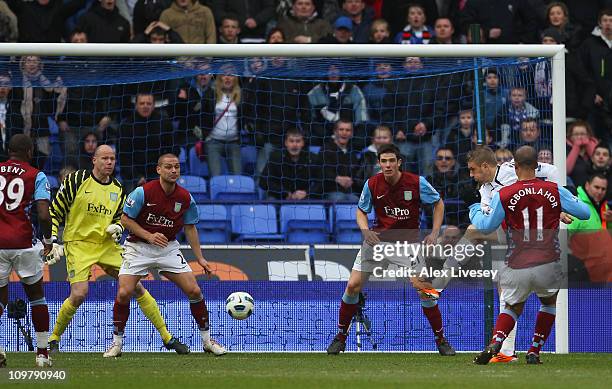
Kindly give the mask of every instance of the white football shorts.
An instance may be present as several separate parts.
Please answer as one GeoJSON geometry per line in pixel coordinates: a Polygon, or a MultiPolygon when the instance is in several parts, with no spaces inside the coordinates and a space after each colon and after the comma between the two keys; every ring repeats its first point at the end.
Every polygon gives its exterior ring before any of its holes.
{"type": "Polygon", "coordinates": [[[513,269],[507,266],[502,269],[500,275],[501,299],[510,305],[525,302],[531,293],[535,292],[538,297],[544,298],[551,297],[559,291],[563,278],[562,267],[559,262],[552,262],[537,266],[520,269],[513,269]]]}
{"type": "Polygon", "coordinates": [[[126,242],[124,246],[123,259],[119,274],[145,276],[151,271],[176,273],[191,272],[191,268],[179,249],[179,244],[176,240],[169,243],[167,247],[163,248],[144,242],[126,242]]]}
{"type": "Polygon", "coordinates": [[[43,277],[43,269],[44,263],[42,257],[44,246],[39,240],[32,248],[22,249],[0,249],[0,287],[7,286],[12,270],[16,272],[22,282],[29,285],[37,282],[43,277]]]}

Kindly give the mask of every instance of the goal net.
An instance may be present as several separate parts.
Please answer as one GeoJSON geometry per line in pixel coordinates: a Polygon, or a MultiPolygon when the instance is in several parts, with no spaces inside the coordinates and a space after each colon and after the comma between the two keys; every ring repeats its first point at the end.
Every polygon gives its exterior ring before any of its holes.
{"type": "MultiPolygon", "coordinates": [[[[362,237],[354,221],[357,202],[366,179],[377,173],[376,148],[393,141],[403,153],[403,169],[424,176],[440,193],[446,205],[444,225],[465,228],[469,223],[467,208],[458,197],[461,186],[471,183],[465,155],[478,143],[493,147],[500,162],[511,160],[513,150],[527,143],[537,148],[543,161],[554,163],[565,177],[563,56],[558,46],[358,47],[261,45],[228,47],[184,45],[84,45],[2,45],[0,64],[0,101],[6,101],[2,135],[25,131],[36,141],[35,164],[48,174],[53,190],[58,188],[64,175],[75,169],[91,169],[91,154],[98,144],[113,145],[117,155],[116,175],[129,190],[154,177],[157,158],[164,153],[175,153],[181,161],[181,184],[189,189],[199,205],[199,230],[204,252],[216,270],[213,280],[206,280],[196,262],[191,263],[201,283],[211,315],[213,336],[236,351],[321,351],[335,332],[338,303],[362,237]],[[246,290],[256,299],[256,315],[242,323],[232,320],[224,311],[224,298],[235,290],[246,290]]],[[[372,333],[349,339],[350,350],[429,351],[436,349],[416,295],[405,281],[370,282],[365,312],[372,322],[372,333]]],[[[452,281],[440,302],[447,335],[458,350],[480,350],[485,337],[482,281],[463,277],[452,281]]],[[[112,335],[112,305],[117,286],[97,268],[93,272],[97,281],[62,339],[63,351],[103,351],[112,335]]],[[[202,349],[185,300],[174,286],[155,273],[144,282],[158,302],[170,329],[196,350],[202,349]]],[[[126,332],[125,351],[157,351],[162,342],[134,303],[126,332]]],[[[67,294],[65,269],[60,264],[45,273],[52,322],[67,294]]],[[[545,347],[549,350],[566,351],[567,327],[560,324],[545,347]]],[[[14,328],[4,315],[0,331],[8,350],[15,349],[14,328]]],[[[530,344],[531,326],[520,325],[516,344],[530,344]]],[[[419,217],[421,229],[431,228],[432,211],[426,208],[419,217]]],[[[524,324],[538,312],[536,302],[529,299],[524,324]]],[[[10,291],[18,296],[22,291],[11,282],[10,291]]],[[[481,269],[483,264],[476,260],[470,266],[481,269]]],[[[560,322],[568,321],[561,308],[560,322]]],[[[193,258],[186,245],[185,257],[193,258]]]]}

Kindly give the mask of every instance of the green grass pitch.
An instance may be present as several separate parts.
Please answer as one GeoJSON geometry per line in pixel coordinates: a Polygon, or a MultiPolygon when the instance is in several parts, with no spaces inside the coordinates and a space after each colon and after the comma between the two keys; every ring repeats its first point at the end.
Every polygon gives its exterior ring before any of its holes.
{"type": "MultiPolygon", "coordinates": [[[[67,371],[67,382],[52,384],[48,382],[43,383],[21,382],[20,387],[97,388],[227,388],[342,388],[346,389],[361,388],[412,387],[435,388],[492,388],[513,387],[536,388],[609,388],[612,381],[612,354],[578,354],[562,355],[542,354],[543,365],[526,365],[522,353],[520,362],[511,364],[478,366],[472,364],[473,353],[460,354],[455,357],[441,357],[436,354],[350,353],[334,356],[318,353],[274,353],[270,354],[236,353],[220,357],[197,353],[183,356],[167,353],[127,353],[117,359],[103,359],[101,353],[63,353],[55,356],[53,369],[63,369],[67,371]]],[[[0,369],[0,386],[6,387],[8,369],[31,369],[34,361],[34,353],[8,353],[8,364],[7,369],[0,369]]]]}

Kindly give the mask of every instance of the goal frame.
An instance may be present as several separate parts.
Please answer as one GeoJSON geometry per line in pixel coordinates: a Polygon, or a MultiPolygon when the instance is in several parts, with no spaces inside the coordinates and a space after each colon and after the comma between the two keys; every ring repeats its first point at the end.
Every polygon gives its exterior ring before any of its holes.
{"type": "MultiPolygon", "coordinates": [[[[272,57],[276,56],[291,57],[405,57],[409,56],[428,57],[463,57],[467,58],[482,57],[544,57],[552,59],[552,97],[553,147],[554,163],[559,172],[561,184],[566,185],[565,116],[565,45],[502,45],[494,44],[454,45],[377,45],[373,44],[353,45],[332,44],[328,45],[252,44],[219,45],[215,44],[168,44],[164,45],[142,44],[103,44],[87,43],[83,44],[63,43],[0,43],[0,55],[11,56],[37,55],[42,56],[76,56],[99,57],[105,56],[122,57],[169,57],[190,56],[213,57],[272,57]]],[[[569,325],[568,288],[560,289],[557,299],[555,332],[555,353],[569,353],[569,325]]],[[[565,264],[567,251],[562,253],[565,264]]],[[[565,225],[561,223],[561,228],[565,230],[565,225]]]]}

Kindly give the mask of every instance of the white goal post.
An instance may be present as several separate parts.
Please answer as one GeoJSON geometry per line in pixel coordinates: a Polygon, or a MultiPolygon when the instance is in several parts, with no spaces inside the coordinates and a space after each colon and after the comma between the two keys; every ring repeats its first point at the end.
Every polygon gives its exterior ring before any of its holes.
{"type": "MultiPolygon", "coordinates": [[[[90,44],[54,43],[0,43],[0,56],[18,56],[29,55],[52,56],[76,56],[99,57],[105,56],[122,57],[170,57],[189,56],[212,57],[272,57],[276,56],[289,57],[428,57],[544,57],[552,59],[552,94],[553,148],[554,162],[559,172],[561,183],[566,184],[566,165],[565,134],[566,130],[565,93],[565,45],[463,45],[459,44],[443,45],[340,45],[336,44],[324,45],[260,44],[245,45],[241,44],[230,45],[206,44],[167,44],[163,45],[147,44],[90,44]]],[[[569,353],[569,335],[568,289],[560,289],[557,301],[555,353],[569,353]]]]}

